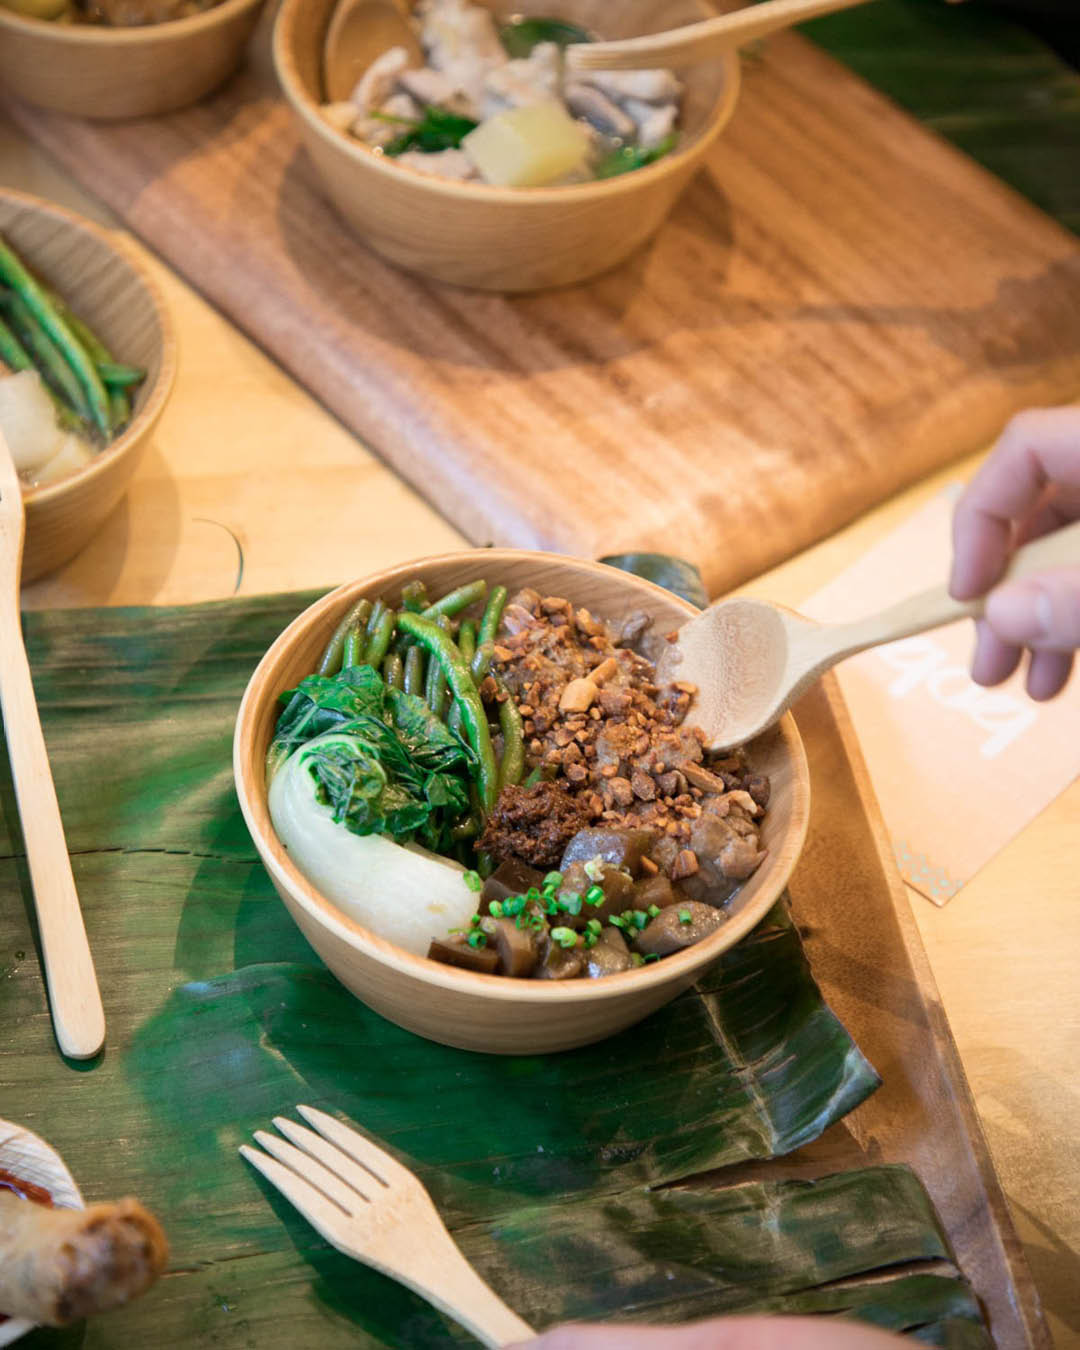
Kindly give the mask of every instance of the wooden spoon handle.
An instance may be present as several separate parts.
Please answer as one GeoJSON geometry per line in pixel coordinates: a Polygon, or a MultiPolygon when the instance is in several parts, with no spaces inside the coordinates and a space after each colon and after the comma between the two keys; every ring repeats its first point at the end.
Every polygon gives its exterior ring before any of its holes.
{"type": "MultiPolygon", "coordinates": [[[[906,599],[875,615],[847,624],[825,626],[814,631],[815,637],[820,635],[821,647],[815,655],[823,669],[848,656],[868,648],[904,638],[968,617],[980,617],[985,607],[986,595],[970,601],[957,601],[950,596],[945,587],[937,587],[906,599]]],[[[1061,567],[1080,566],[1080,520],[1029,543],[1013,554],[1000,584],[1061,567]]]]}
{"type": "Polygon", "coordinates": [[[625,40],[571,45],[565,50],[568,67],[576,71],[651,68],[656,66],[679,68],[713,59],[724,51],[823,14],[855,6],[866,0],[765,0],[734,12],[665,32],[625,40]]]}
{"type": "Polygon", "coordinates": [[[34,895],[53,1022],[58,1043],[65,1056],[81,1059],[94,1056],[102,1047],[105,1036],[104,1012],[75,886],[19,623],[18,601],[4,597],[0,614],[0,706],[34,895]]]}

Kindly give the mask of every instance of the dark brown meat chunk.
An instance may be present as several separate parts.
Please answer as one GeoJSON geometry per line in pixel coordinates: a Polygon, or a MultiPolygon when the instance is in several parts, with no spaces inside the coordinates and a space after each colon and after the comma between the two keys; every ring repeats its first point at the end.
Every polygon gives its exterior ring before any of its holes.
{"type": "Polygon", "coordinates": [[[688,901],[664,908],[634,939],[634,948],[646,955],[666,956],[694,945],[717,930],[726,920],[724,913],[710,905],[688,901]]]}
{"type": "Polygon", "coordinates": [[[509,897],[524,894],[532,887],[540,887],[544,874],[539,869],[533,868],[516,858],[510,858],[500,863],[493,873],[485,880],[481,894],[478,910],[482,914],[489,913],[491,901],[501,901],[509,897]]]}
{"type": "Polygon", "coordinates": [[[595,944],[585,952],[586,973],[591,979],[619,973],[633,968],[633,961],[625,940],[619,929],[609,925],[603,929],[595,944]]]}
{"type": "Polygon", "coordinates": [[[455,934],[442,939],[433,939],[429,947],[428,958],[448,965],[487,974],[495,974],[498,963],[498,953],[489,946],[475,948],[469,945],[464,935],[455,934]]]}
{"type": "Polygon", "coordinates": [[[564,869],[573,861],[585,862],[595,858],[618,865],[635,875],[640,871],[641,859],[657,838],[657,831],[648,829],[600,828],[590,828],[579,831],[570,841],[562,856],[560,867],[564,869]]]}
{"type": "Polygon", "coordinates": [[[550,868],[558,864],[570,839],[588,823],[588,816],[582,804],[557,783],[544,781],[527,788],[509,785],[502,789],[477,845],[478,849],[502,860],[517,858],[539,868],[550,868]]]}

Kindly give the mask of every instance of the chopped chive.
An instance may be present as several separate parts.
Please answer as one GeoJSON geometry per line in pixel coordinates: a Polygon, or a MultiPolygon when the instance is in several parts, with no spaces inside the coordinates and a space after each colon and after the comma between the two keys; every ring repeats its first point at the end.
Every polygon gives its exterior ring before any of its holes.
{"type": "Polygon", "coordinates": [[[646,912],[650,918],[656,918],[660,912],[660,907],[654,904],[649,906],[646,912]]]}
{"type": "Polygon", "coordinates": [[[632,966],[639,967],[644,964],[644,958],[640,953],[634,952],[631,955],[632,966]]]}
{"type": "Polygon", "coordinates": [[[552,871],[545,876],[542,883],[544,890],[552,886],[557,888],[562,883],[563,877],[562,872],[552,871]]]}
{"type": "Polygon", "coordinates": [[[588,932],[584,938],[584,943],[586,948],[590,949],[595,946],[598,939],[596,933],[588,932]]]}
{"type": "Polygon", "coordinates": [[[551,930],[551,938],[563,948],[568,949],[576,947],[578,939],[577,934],[572,930],[566,927],[558,927],[551,930]]]}
{"type": "Polygon", "coordinates": [[[482,880],[478,873],[474,870],[468,870],[463,875],[463,880],[465,884],[471,891],[478,892],[482,890],[483,884],[482,880]]]}
{"type": "Polygon", "coordinates": [[[484,933],[477,930],[472,932],[467,939],[468,944],[475,949],[485,948],[487,944],[487,937],[484,933]]]}
{"type": "Polygon", "coordinates": [[[478,928],[481,922],[481,915],[478,913],[471,915],[469,922],[471,928],[478,928]]]}
{"type": "Polygon", "coordinates": [[[519,897],[524,901],[533,902],[538,902],[541,898],[540,889],[534,886],[529,888],[523,897],[519,897]]]}
{"type": "Polygon", "coordinates": [[[501,918],[503,914],[503,907],[501,902],[497,901],[492,901],[489,905],[489,913],[496,918],[501,918]]]}
{"type": "Polygon", "coordinates": [[[595,935],[599,935],[602,930],[602,926],[599,920],[595,918],[592,918],[587,921],[587,930],[595,935]]]}
{"type": "Polygon", "coordinates": [[[687,909],[679,909],[678,916],[680,924],[690,924],[692,921],[692,915],[687,909]]]}
{"type": "Polygon", "coordinates": [[[580,895],[576,893],[568,893],[559,900],[559,907],[565,912],[575,916],[580,914],[582,906],[582,899],[580,895]]]}
{"type": "Polygon", "coordinates": [[[657,962],[660,958],[657,953],[649,953],[644,956],[644,962],[647,963],[657,962]]]}
{"type": "Polygon", "coordinates": [[[585,899],[591,906],[595,907],[601,904],[605,898],[605,894],[601,886],[594,885],[585,893],[585,899]]]}

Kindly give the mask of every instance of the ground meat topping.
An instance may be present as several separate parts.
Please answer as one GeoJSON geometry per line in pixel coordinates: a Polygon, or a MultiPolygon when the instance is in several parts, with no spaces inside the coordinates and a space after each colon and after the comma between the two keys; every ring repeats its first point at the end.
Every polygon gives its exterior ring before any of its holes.
{"type": "Polygon", "coordinates": [[[570,839],[590,822],[584,804],[555,782],[540,782],[528,788],[510,785],[502,788],[477,847],[499,859],[519,858],[539,869],[557,866],[570,839]]]}
{"type": "MultiPolygon", "coordinates": [[[[628,644],[647,637],[648,617],[637,613],[611,624],[564,599],[525,589],[513,596],[504,613],[494,648],[493,668],[519,705],[524,721],[528,762],[575,802],[585,824],[617,828],[651,827],[671,840],[670,858],[655,855],[667,871],[692,876],[699,860],[691,842],[694,823],[706,808],[716,819],[728,819],[727,838],[745,838],[756,847],[757,821],[768,801],[768,779],[750,772],[742,752],[709,761],[700,728],[683,725],[696,688],[682,680],[658,687],[652,663],[628,644]]],[[[532,852],[515,851],[530,862],[543,851],[543,867],[557,850],[545,846],[561,827],[553,805],[550,820],[530,819],[526,827],[532,852]]],[[[728,851],[734,870],[743,871],[751,855],[749,848],[728,851]]],[[[506,825],[518,831],[522,826],[516,814],[506,825]]],[[[514,797],[509,804],[515,814],[525,809],[514,797]]]]}

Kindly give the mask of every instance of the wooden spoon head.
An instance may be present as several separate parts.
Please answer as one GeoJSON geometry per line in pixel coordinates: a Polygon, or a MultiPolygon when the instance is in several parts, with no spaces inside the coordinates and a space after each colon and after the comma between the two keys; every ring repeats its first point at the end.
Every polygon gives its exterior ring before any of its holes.
{"type": "Polygon", "coordinates": [[[326,98],[333,103],[348,100],[360,78],[376,58],[395,46],[404,46],[418,64],[423,62],[418,40],[405,12],[390,0],[339,0],[326,33],[323,50],[324,83],[326,98]]]}
{"type": "Polygon", "coordinates": [[[792,701],[790,674],[790,641],[793,633],[811,626],[810,621],[793,612],[763,601],[739,598],[714,604],[679,629],[678,640],[668,646],[658,662],[658,681],[685,681],[698,686],[687,720],[705,731],[707,745],[714,750],[732,749],[752,739],[777,721],[792,701]]]}

